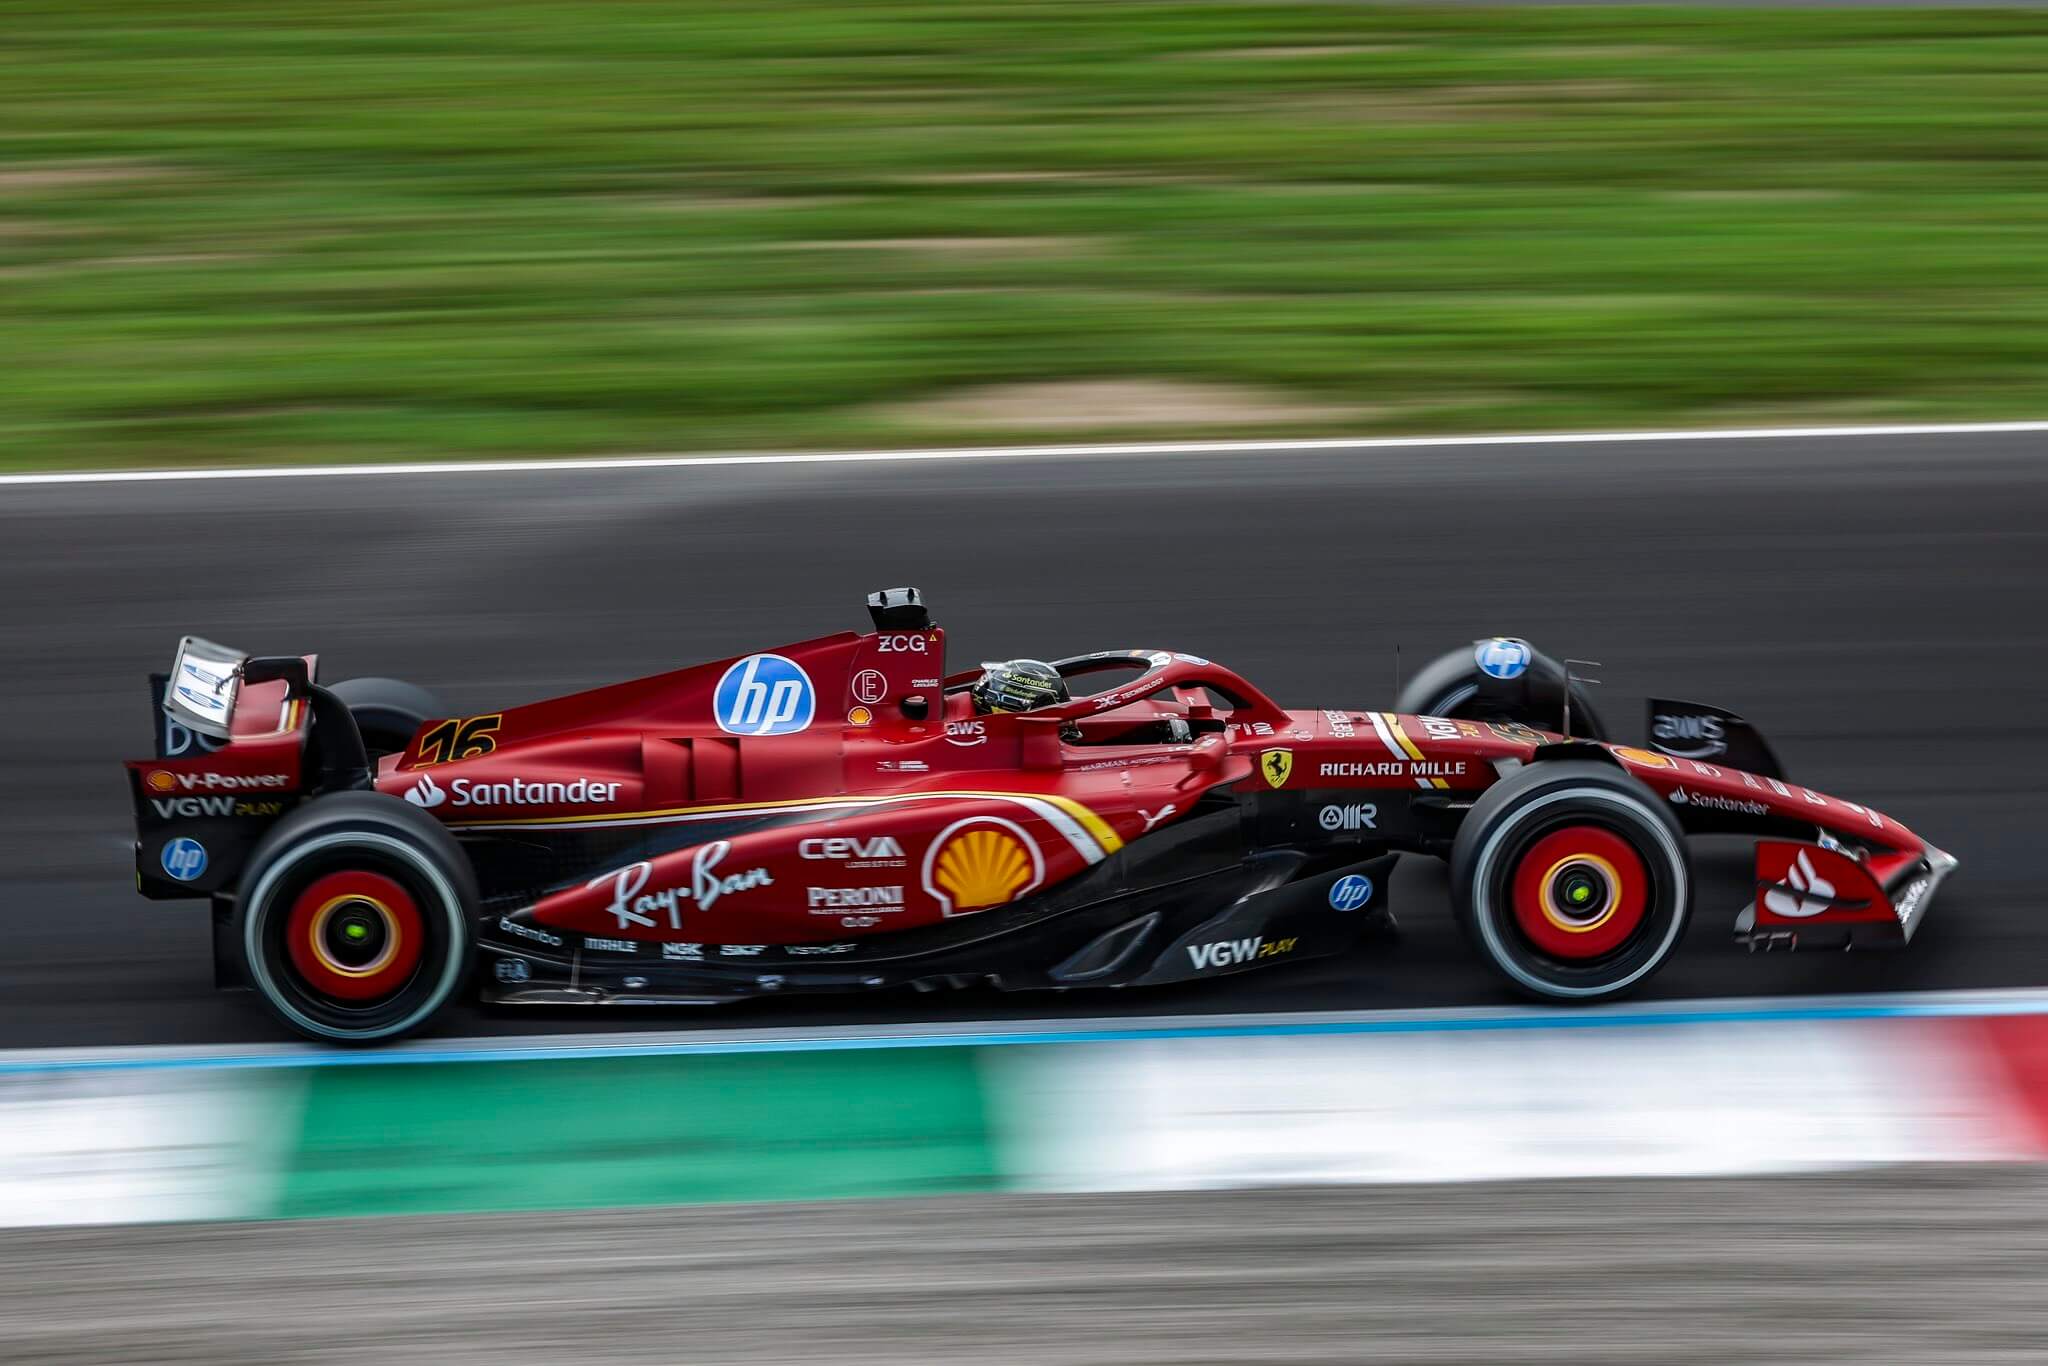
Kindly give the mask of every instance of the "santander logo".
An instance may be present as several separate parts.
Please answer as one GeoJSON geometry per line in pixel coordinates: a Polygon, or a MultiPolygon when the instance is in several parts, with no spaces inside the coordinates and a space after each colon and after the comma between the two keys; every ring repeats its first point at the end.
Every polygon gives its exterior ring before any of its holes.
{"type": "Polygon", "coordinates": [[[1789,891],[1782,887],[1773,887],[1765,893],[1764,906],[1775,915],[1791,918],[1804,918],[1817,915],[1827,909],[1836,892],[1836,887],[1819,875],[1806,852],[1802,849],[1786,872],[1785,880],[1793,890],[1789,891]]]}
{"type": "Polygon", "coordinates": [[[453,778],[445,789],[424,773],[405,795],[406,801],[423,808],[435,808],[450,800],[456,808],[479,807],[609,804],[617,801],[623,784],[580,778],[568,782],[519,779],[479,780],[461,777],[453,778]]]}

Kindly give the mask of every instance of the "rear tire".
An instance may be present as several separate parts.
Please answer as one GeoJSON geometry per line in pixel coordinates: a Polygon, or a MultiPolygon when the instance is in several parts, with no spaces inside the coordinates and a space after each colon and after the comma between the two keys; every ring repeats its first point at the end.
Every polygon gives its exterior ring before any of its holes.
{"type": "Polygon", "coordinates": [[[374,769],[375,761],[384,755],[403,752],[425,722],[450,715],[438,697],[427,689],[396,679],[369,677],[344,680],[329,690],[346,705],[357,726],[374,769]]]}
{"type": "Polygon", "coordinates": [[[469,975],[472,928],[478,897],[473,870],[452,837],[433,818],[393,797],[367,792],[346,792],[316,799],[285,817],[259,840],[243,873],[233,928],[248,980],[282,1024],[313,1039],[352,1044],[392,1040],[424,1026],[469,975]]]}
{"type": "Polygon", "coordinates": [[[1470,810],[1454,842],[1451,861],[1453,907],[1462,929],[1489,964],[1519,992],[1544,1000],[1586,1002],[1618,996],[1645,981],[1667,961],[1684,935],[1692,896],[1688,851],[1681,829],[1655,794],[1610,763],[1577,759],[1531,763],[1486,791],[1470,810]]]}

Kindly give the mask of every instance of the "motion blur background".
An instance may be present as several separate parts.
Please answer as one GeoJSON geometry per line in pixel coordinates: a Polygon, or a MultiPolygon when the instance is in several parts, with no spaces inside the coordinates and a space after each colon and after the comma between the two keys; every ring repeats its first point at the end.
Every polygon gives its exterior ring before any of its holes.
{"type": "Polygon", "coordinates": [[[0,457],[17,466],[285,461],[1177,434],[1355,433],[2038,416],[2048,372],[2038,344],[2048,313],[2048,26],[2039,12],[1877,7],[1665,9],[1230,3],[674,3],[12,4],[0,31],[0,457]]]}
{"type": "Polygon", "coordinates": [[[2003,1361],[2043,1355],[2041,1170],[2048,1134],[2048,928],[2039,915],[2048,594],[2048,280],[2048,11],[2014,8],[1094,3],[0,4],[0,675],[9,696],[0,818],[0,1358],[25,1362],[418,1361],[2003,1361]],[[1747,865],[1709,849],[1687,950],[1633,1011],[1591,1026],[1520,1012],[1458,944],[1436,868],[1403,865],[1398,946],[1148,997],[891,999],[628,1020],[459,1011],[421,1048],[338,1065],[283,1048],[254,1004],[211,991],[204,916],[134,898],[120,761],[147,746],[143,678],[188,630],[261,652],[319,651],[328,675],[401,673],[479,710],[857,624],[861,591],[921,583],[964,657],[1163,644],[1226,659],[1288,702],[1385,703],[1395,644],[1415,658],[1495,630],[1606,663],[1600,701],[1625,731],[1643,694],[1678,689],[1748,714],[1803,782],[1881,805],[1964,860],[1908,954],[1751,959],[1726,942],[1747,865]],[[732,450],[799,451],[1259,437],[1260,450],[844,464],[64,484],[12,475],[732,450]],[[1307,437],[1886,425],[1888,434],[1353,450],[1289,447],[1307,437]],[[2005,431],[1896,430],[1902,424],[2003,422],[2005,431]]]}

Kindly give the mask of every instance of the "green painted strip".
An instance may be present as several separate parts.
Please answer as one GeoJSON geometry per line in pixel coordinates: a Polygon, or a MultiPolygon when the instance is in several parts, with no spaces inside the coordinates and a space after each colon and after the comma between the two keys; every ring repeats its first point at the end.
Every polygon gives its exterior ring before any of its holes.
{"type": "Polygon", "coordinates": [[[994,1190],[1000,1179],[974,1049],[935,1048],[827,1054],[745,1055],[316,1069],[308,1073],[300,1142],[287,1159],[275,1215],[285,1218],[940,1194],[994,1190]]]}

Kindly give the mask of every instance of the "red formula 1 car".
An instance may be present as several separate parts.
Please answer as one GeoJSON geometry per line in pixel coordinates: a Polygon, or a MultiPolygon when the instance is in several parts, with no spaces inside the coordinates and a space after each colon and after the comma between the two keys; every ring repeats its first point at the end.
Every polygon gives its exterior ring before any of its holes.
{"type": "Polygon", "coordinates": [[[1122,649],[1057,661],[1068,697],[1030,711],[983,713],[969,695],[978,672],[945,673],[944,638],[913,589],[871,595],[872,633],[843,633],[493,713],[450,718],[424,691],[386,679],[318,685],[313,657],[252,658],[188,637],[157,688],[158,757],[128,763],[139,829],[136,869],[144,896],[211,900],[218,980],[253,987],[287,1026],[322,1039],[369,1042],[414,1031],[472,977],[493,1002],[703,1004],[767,994],[987,983],[1037,989],[1178,982],[1345,951],[1387,918],[1387,877],[1402,851],[1450,859],[1455,913],[1474,949],[1517,989],[1552,1001],[1597,1001],[1641,983],[1674,951],[1693,905],[1687,834],[1756,835],[1756,895],[1730,914],[1738,938],[1778,946],[1904,943],[1955,861],[1880,812],[1788,782],[1760,736],[1730,712],[1654,701],[1649,749],[1614,744],[1561,666],[1515,638],[1491,638],[1444,656],[1415,677],[1392,712],[1286,709],[1227,667],[1190,654],[1122,649]]]}

